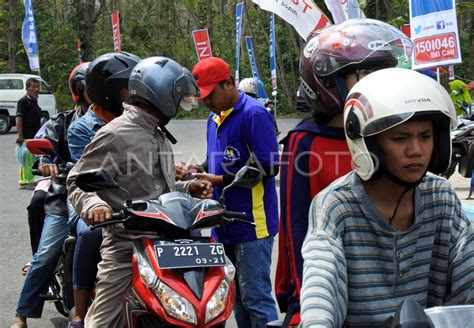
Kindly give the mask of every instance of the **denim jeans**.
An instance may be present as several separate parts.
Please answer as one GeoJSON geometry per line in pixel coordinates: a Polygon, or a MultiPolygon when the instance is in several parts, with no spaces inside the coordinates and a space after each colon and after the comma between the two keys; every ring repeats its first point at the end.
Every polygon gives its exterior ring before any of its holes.
{"type": "Polygon", "coordinates": [[[236,267],[236,298],[234,310],[235,319],[239,328],[263,328],[267,322],[278,319],[275,301],[272,296],[272,288],[270,276],[271,264],[271,257],[273,242],[273,237],[269,237],[261,239],[242,243],[225,245],[226,254],[236,267]]]}
{"type": "Polygon", "coordinates": [[[85,223],[83,219],[79,218],[76,224],[76,235],[77,239],[74,252],[73,269],[73,288],[92,291],[94,287],[98,268],[96,268],[101,259],[100,252],[100,248],[102,240],[102,229],[100,228],[93,230],[85,223]]]}
{"type": "Polygon", "coordinates": [[[39,294],[47,294],[50,279],[55,269],[62,250],[62,246],[68,231],[67,218],[52,214],[47,213],[45,219],[37,252],[34,255],[22,288],[16,312],[17,316],[28,318],[40,318],[43,311],[44,301],[39,294]]]}
{"type": "Polygon", "coordinates": [[[28,220],[30,236],[30,241],[33,255],[37,252],[43,228],[44,221],[45,217],[44,204],[47,194],[47,192],[40,190],[35,190],[30,202],[29,206],[27,207],[28,215],[28,220]]]}

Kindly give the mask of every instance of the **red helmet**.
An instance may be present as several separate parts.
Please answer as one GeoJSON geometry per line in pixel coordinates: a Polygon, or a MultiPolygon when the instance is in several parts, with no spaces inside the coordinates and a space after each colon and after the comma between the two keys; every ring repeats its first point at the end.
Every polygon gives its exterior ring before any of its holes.
{"type": "Polygon", "coordinates": [[[68,82],[71,95],[75,104],[84,104],[88,105],[86,100],[83,95],[86,89],[85,80],[85,76],[90,63],[91,62],[85,62],[78,65],[71,71],[68,82]]]}
{"type": "Polygon", "coordinates": [[[342,112],[345,99],[348,93],[345,78],[347,74],[356,73],[360,70],[374,70],[396,66],[399,60],[408,61],[412,50],[412,43],[403,33],[390,25],[380,21],[369,19],[351,19],[337,25],[333,25],[318,31],[310,37],[302,52],[300,59],[300,73],[302,80],[302,86],[307,100],[315,114],[330,118],[342,112]]]}

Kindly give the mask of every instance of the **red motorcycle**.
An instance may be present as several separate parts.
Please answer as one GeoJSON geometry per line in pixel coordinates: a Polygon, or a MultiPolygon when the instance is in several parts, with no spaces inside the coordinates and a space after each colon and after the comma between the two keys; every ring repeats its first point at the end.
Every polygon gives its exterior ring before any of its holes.
{"type": "MultiPolygon", "coordinates": [[[[251,167],[244,167],[237,173],[233,182],[225,188],[219,201],[194,199],[189,194],[178,192],[165,193],[156,199],[146,201],[127,199],[124,207],[120,213],[114,213],[111,220],[94,227],[121,223],[131,233],[146,234],[151,236],[134,241],[132,265],[132,282],[124,297],[123,312],[127,327],[224,327],[233,309],[235,296],[235,268],[225,254],[223,245],[216,242],[211,236],[201,236],[201,230],[206,229],[230,222],[238,222],[254,225],[246,219],[246,213],[226,211],[224,203],[226,190],[234,186],[252,188],[261,178],[261,171],[251,167]]],[[[122,188],[103,170],[95,170],[81,173],[75,182],[83,191],[90,192],[116,188],[128,192],[122,188]]]]}

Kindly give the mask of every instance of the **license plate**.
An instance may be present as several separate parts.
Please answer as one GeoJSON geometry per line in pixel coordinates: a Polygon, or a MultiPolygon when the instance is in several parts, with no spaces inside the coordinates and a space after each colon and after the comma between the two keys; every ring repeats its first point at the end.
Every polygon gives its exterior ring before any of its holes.
{"type": "Polygon", "coordinates": [[[157,258],[158,266],[163,269],[199,267],[203,267],[222,266],[226,265],[226,259],[223,245],[219,243],[195,243],[191,244],[175,244],[155,245],[155,249],[157,258]]]}

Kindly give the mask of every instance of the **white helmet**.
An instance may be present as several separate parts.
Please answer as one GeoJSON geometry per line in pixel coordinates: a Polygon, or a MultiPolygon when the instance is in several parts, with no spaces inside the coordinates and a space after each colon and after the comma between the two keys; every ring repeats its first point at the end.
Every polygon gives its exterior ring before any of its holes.
{"type": "Polygon", "coordinates": [[[432,79],[417,72],[401,68],[389,68],[374,72],[357,83],[349,92],[344,109],[344,119],[346,138],[357,174],[364,180],[375,179],[384,174],[385,168],[382,155],[375,142],[375,138],[371,137],[416,117],[426,118],[433,121],[434,140],[435,144],[428,171],[435,173],[442,173],[447,169],[451,155],[451,146],[450,131],[457,125],[455,109],[448,93],[441,85],[432,79]]]}
{"type": "Polygon", "coordinates": [[[245,78],[239,82],[239,90],[240,90],[254,97],[257,97],[258,95],[258,89],[257,80],[253,78],[245,78]]]}

